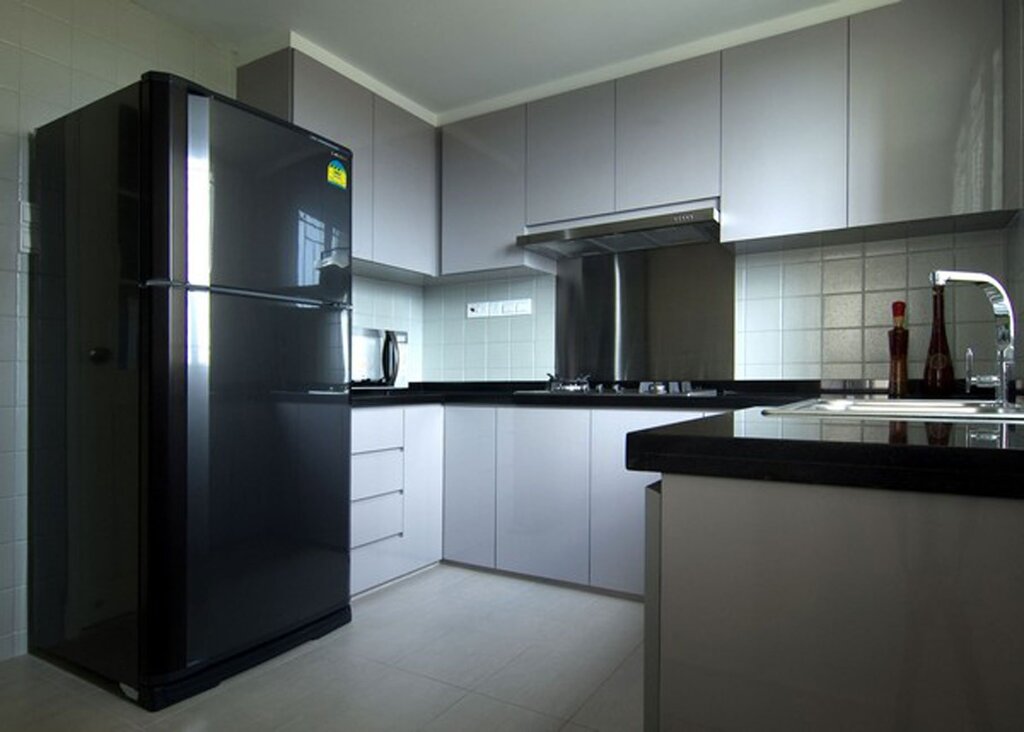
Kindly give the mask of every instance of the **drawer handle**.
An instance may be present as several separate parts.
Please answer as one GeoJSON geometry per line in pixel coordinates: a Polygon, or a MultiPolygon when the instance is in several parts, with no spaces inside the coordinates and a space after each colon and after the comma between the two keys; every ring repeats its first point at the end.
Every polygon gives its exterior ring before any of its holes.
{"type": "Polygon", "coordinates": [[[404,536],[404,530],[399,532],[381,537],[356,545],[350,547],[350,551],[372,545],[384,541],[396,538],[400,538],[404,536]]]}
{"type": "Polygon", "coordinates": [[[403,494],[405,490],[400,488],[391,490],[376,494],[351,499],[351,503],[354,504],[387,496],[397,494],[403,494]]]}

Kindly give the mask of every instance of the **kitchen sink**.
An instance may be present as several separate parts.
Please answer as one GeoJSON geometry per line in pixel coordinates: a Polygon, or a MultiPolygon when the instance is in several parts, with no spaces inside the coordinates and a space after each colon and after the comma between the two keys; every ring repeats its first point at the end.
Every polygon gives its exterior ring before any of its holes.
{"type": "Polygon", "coordinates": [[[1016,404],[1006,406],[990,401],[925,399],[901,399],[840,397],[810,399],[778,407],[765,408],[762,414],[785,416],[847,417],[849,418],[910,421],[959,422],[1024,422],[1024,407],[1016,404]]]}

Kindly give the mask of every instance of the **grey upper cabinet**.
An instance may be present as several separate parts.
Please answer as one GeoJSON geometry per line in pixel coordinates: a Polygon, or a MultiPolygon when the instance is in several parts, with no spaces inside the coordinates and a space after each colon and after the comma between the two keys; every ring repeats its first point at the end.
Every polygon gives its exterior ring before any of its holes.
{"type": "Polygon", "coordinates": [[[849,217],[851,226],[935,217],[1002,208],[1001,182],[1002,142],[1002,2],[998,0],[904,0],[894,5],[850,17],[850,134],[849,217]]]}
{"type": "Polygon", "coordinates": [[[625,210],[719,196],[720,188],[721,96],[721,55],[716,53],[654,69],[617,80],[615,107],[615,209],[625,210]]]}
{"type": "Polygon", "coordinates": [[[553,272],[553,261],[528,252],[515,246],[515,237],[522,232],[525,222],[526,107],[518,106],[447,125],[442,129],[442,212],[441,265],[442,275],[526,265],[553,272]]]}
{"type": "Polygon", "coordinates": [[[316,61],[293,49],[285,49],[240,67],[237,73],[238,98],[348,147],[353,153],[353,257],[434,276],[438,272],[439,210],[438,137],[435,128],[316,61]]]}
{"type": "Polygon", "coordinates": [[[373,203],[374,261],[434,276],[438,274],[439,211],[438,186],[438,149],[436,128],[384,99],[374,97],[373,177],[373,203]]]}
{"type": "Polygon", "coordinates": [[[316,132],[349,148],[353,154],[352,193],[352,252],[354,257],[372,260],[373,250],[372,207],[373,175],[373,93],[301,53],[294,53],[292,119],[296,124],[316,132]]]}
{"type": "Polygon", "coordinates": [[[526,172],[526,216],[528,225],[607,213],[614,210],[615,134],[615,95],[614,82],[607,82],[533,102],[527,105],[526,172]]]}
{"type": "Polygon", "coordinates": [[[722,240],[729,241],[841,228],[847,226],[847,21],[840,20],[803,29],[724,51],[722,69],[722,240]]]}

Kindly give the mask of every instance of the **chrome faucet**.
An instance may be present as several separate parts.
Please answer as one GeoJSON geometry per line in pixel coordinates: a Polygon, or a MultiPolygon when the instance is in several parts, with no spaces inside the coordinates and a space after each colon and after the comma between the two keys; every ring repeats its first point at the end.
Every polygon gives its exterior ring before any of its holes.
{"type": "Polygon", "coordinates": [[[987,274],[975,272],[936,270],[931,273],[930,280],[933,285],[943,286],[950,282],[963,282],[975,284],[982,288],[989,300],[996,320],[996,355],[997,373],[993,375],[973,375],[973,351],[968,354],[968,372],[965,377],[968,390],[974,385],[995,387],[995,401],[1002,406],[1008,406],[1010,390],[1014,377],[1015,314],[1008,293],[999,281],[987,274]]]}

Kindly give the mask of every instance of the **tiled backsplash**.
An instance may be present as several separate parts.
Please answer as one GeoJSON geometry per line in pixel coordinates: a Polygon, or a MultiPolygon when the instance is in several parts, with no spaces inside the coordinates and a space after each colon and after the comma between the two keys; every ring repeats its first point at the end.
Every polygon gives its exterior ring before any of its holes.
{"type": "Polygon", "coordinates": [[[0,660],[25,651],[27,621],[26,581],[27,563],[27,276],[28,256],[21,251],[21,242],[29,242],[29,223],[21,218],[28,188],[28,131],[134,81],[146,70],[162,70],[180,74],[222,93],[234,94],[234,56],[203,38],[158,17],[129,0],[0,0],[0,660]]]}
{"type": "Polygon", "coordinates": [[[423,377],[424,288],[363,277],[353,277],[353,326],[358,327],[404,331],[408,333],[408,343],[403,346],[397,386],[407,386],[410,381],[420,381],[423,377]]]}
{"type": "Polygon", "coordinates": [[[554,328],[555,278],[549,274],[527,277],[510,277],[479,282],[441,285],[426,288],[424,314],[424,379],[429,380],[517,380],[544,379],[547,373],[554,371],[554,328]],[[532,298],[532,314],[470,319],[466,316],[468,302],[532,298]]]}
{"type": "MultiPolygon", "coordinates": [[[[907,300],[911,378],[921,378],[931,329],[932,305],[928,273],[939,268],[988,272],[1006,283],[1010,231],[1000,230],[831,246],[736,256],[736,320],[735,379],[887,378],[888,372],[888,331],[891,326],[891,301],[907,300]]],[[[978,371],[992,368],[994,357],[994,323],[990,305],[980,288],[968,285],[950,285],[945,290],[946,328],[958,378],[963,376],[963,354],[968,345],[974,349],[978,371]]]]}

